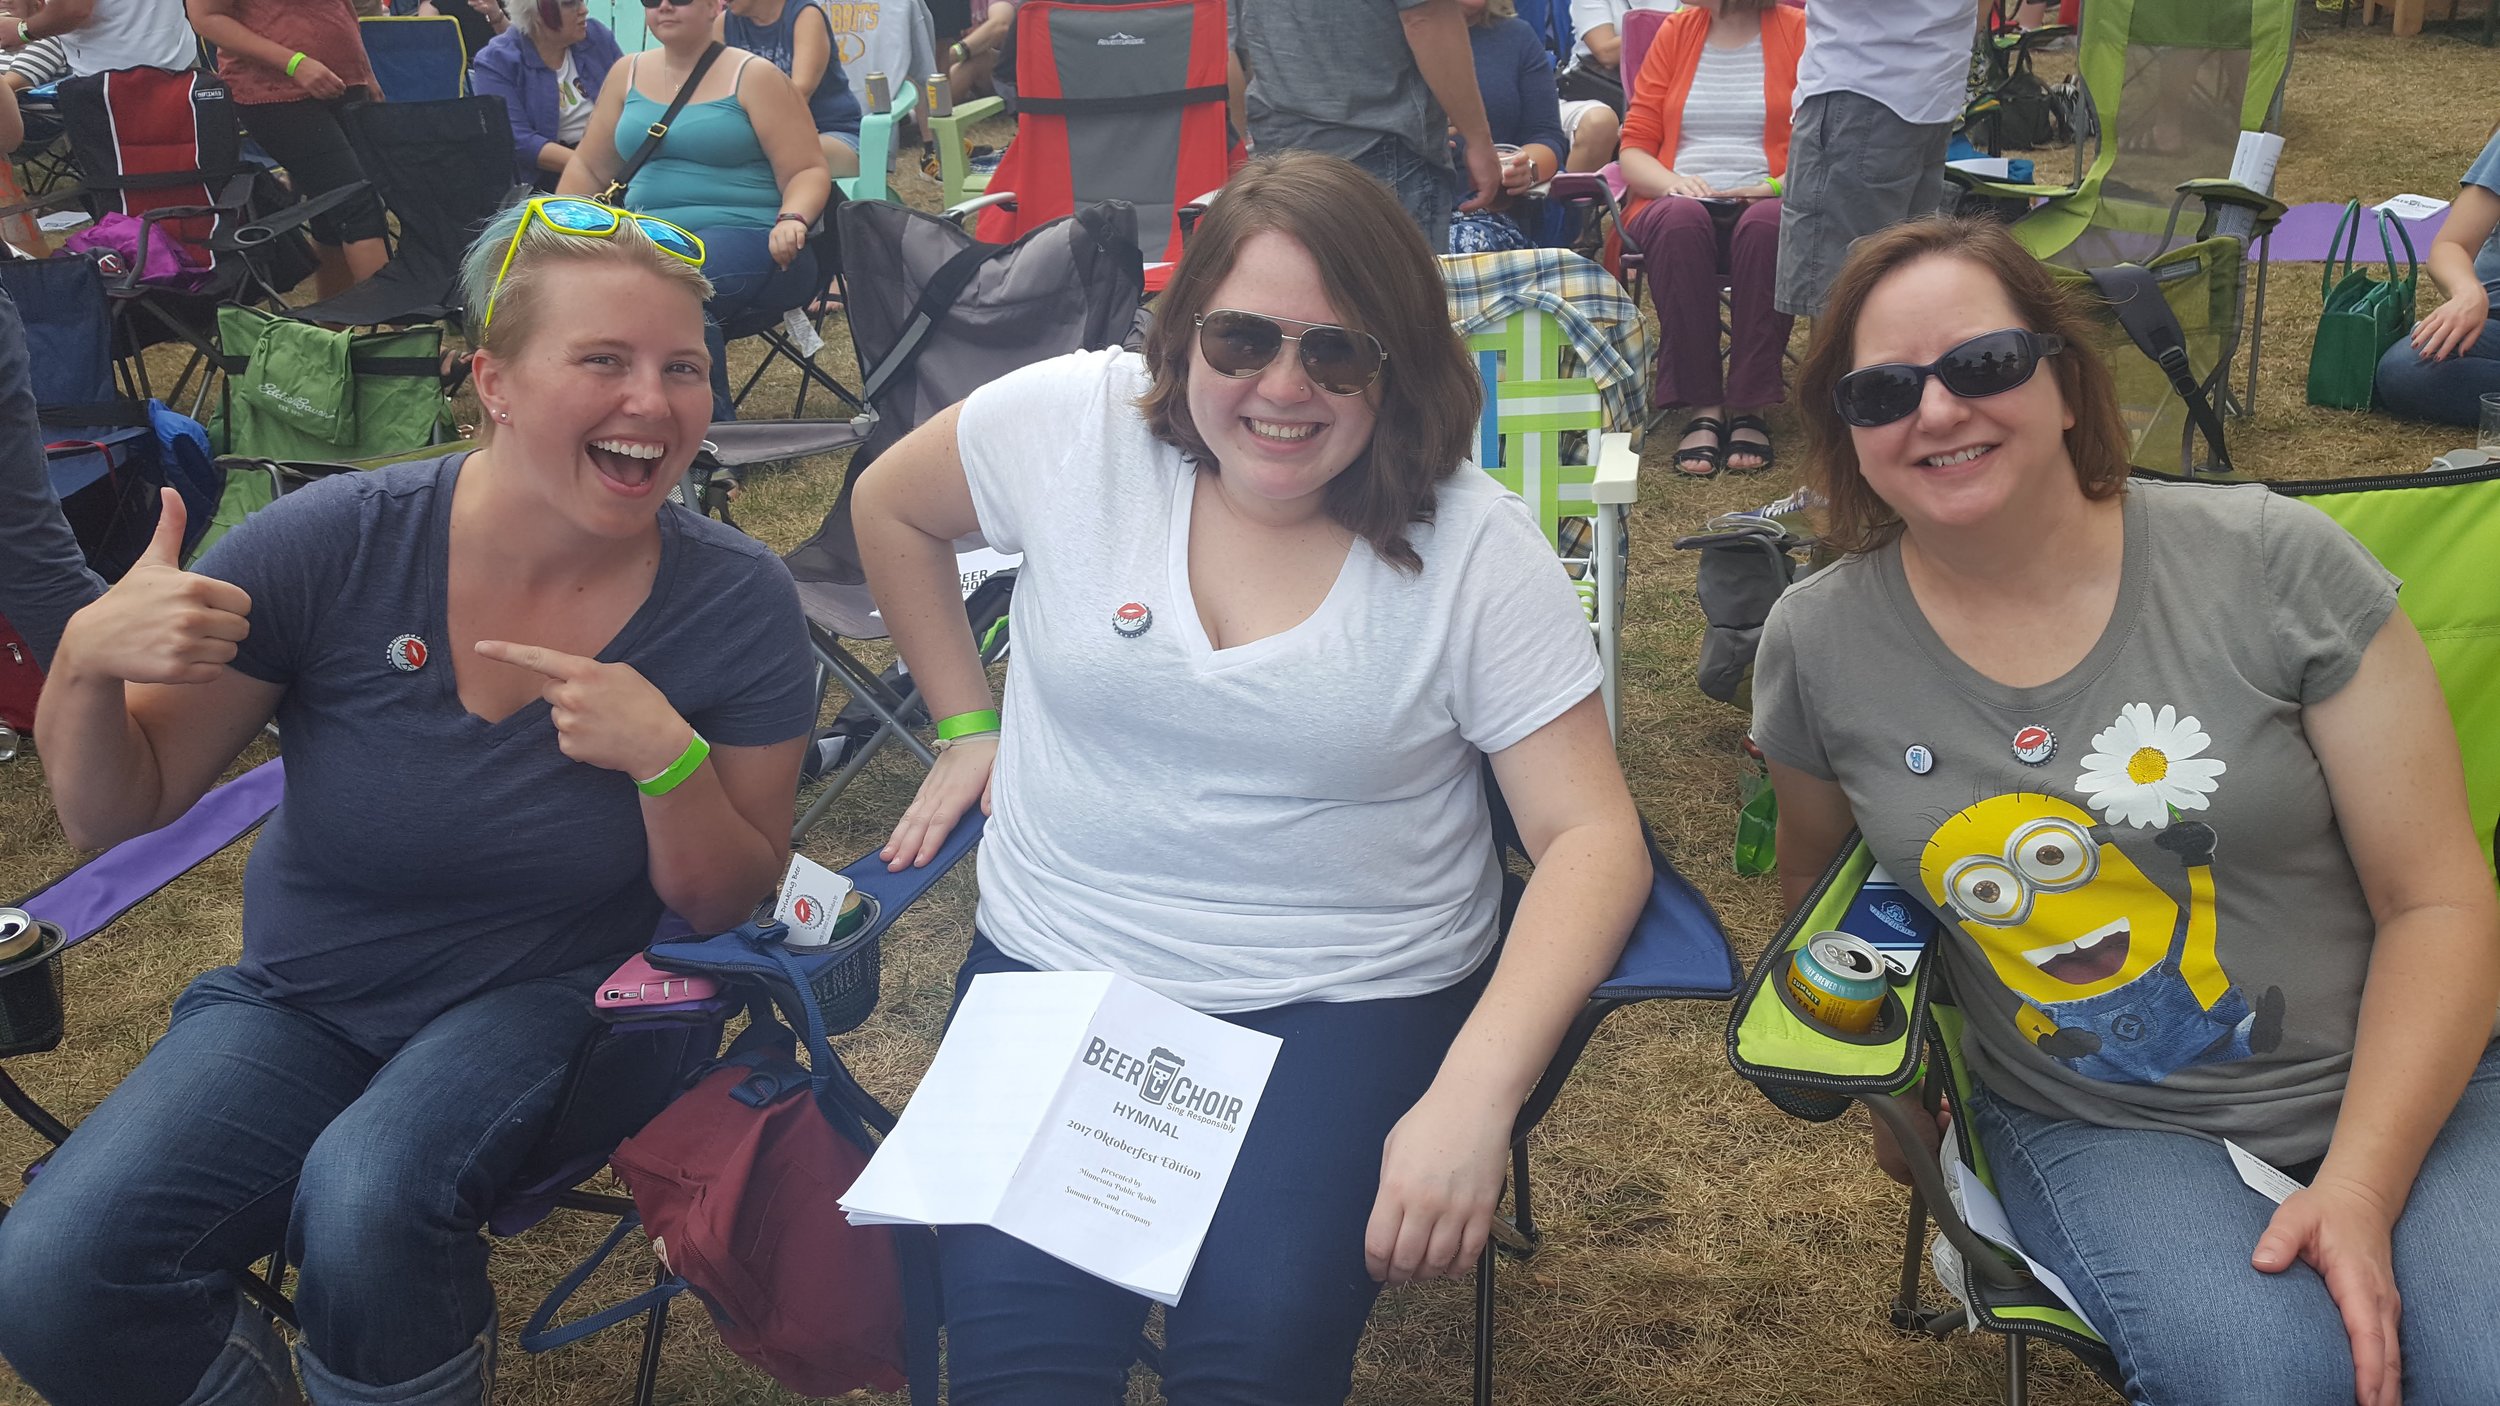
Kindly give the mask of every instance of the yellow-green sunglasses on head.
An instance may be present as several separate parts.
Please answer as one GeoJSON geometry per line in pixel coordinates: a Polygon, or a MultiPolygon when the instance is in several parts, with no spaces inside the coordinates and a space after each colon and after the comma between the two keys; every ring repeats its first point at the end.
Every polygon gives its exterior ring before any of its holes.
{"type": "Polygon", "coordinates": [[[705,261],[705,248],[700,238],[671,222],[623,211],[581,197],[539,197],[529,200],[505,253],[480,324],[479,339],[483,342],[490,327],[497,297],[533,218],[564,234],[600,238],[611,237],[629,219],[651,243],[667,254],[699,268],[705,261]]]}

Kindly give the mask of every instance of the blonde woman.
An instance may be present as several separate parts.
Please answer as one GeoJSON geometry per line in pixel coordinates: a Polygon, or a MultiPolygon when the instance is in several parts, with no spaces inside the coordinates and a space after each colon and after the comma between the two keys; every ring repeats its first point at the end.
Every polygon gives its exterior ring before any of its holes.
{"type": "Polygon", "coordinates": [[[183,513],[170,492],[156,548],[66,629],[37,723],[48,779],[71,842],[97,847],[162,825],[187,809],[271,720],[285,733],[285,798],[258,839],[245,878],[241,959],[192,982],[156,1047],[70,1138],[0,1226],[0,1352],[44,1399],[67,1406],[299,1400],[285,1345],[230,1275],[283,1244],[295,1266],[302,1393],[318,1406],[478,1406],[490,1386],[497,1317],[479,1225],[554,1113],[603,976],[647,939],[663,907],[711,930],[741,922],[778,874],[801,749],[815,712],[803,621],[787,573],[759,543],[666,503],[709,423],[700,249],[683,235],[583,202],[534,201],[499,217],[471,252],[465,277],[485,440],[477,450],[319,482],[253,516],[186,573],[173,561],[183,513]]]}

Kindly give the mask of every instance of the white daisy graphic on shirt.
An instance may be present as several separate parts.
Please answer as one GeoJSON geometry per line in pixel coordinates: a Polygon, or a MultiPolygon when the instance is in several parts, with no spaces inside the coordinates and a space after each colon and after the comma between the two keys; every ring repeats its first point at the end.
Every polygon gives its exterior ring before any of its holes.
{"type": "Polygon", "coordinates": [[[2200,756],[2212,742],[2193,715],[2181,715],[2173,705],[2163,704],[2157,714],[2149,703],[2125,704],[2115,722],[2095,735],[2075,787],[2108,822],[2163,829],[2179,812],[2205,809],[2226,765],[2222,760],[2200,756]]]}

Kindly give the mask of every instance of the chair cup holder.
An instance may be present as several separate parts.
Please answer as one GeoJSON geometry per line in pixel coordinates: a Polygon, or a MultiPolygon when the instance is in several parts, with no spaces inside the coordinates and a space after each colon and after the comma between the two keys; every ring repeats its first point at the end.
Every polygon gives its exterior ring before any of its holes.
{"type": "Polygon", "coordinates": [[[849,1032],[864,1023],[877,1005],[881,966],[881,907],[875,896],[862,892],[863,918],[857,933],[832,945],[811,962],[808,983],[822,1014],[828,1037],[849,1032]]]}
{"type": "Polygon", "coordinates": [[[0,1058],[45,1052],[57,1047],[63,1033],[64,1017],[60,958],[65,944],[59,928],[39,921],[37,944],[26,953],[0,964],[0,1058]]]}
{"type": "Polygon", "coordinates": [[[1822,1037],[1850,1044],[1871,1047],[1881,1047],[1901,1040],[1908,1029],[1908,1017],[1899,986],[1888,982],[1875,1022],[1864,1033],[1851,1033],[1835,1029],[1808,1015],[1801,1007],[1785,979],[1775,973],[1766,984],[1792,1016],[1822,1037]]]}

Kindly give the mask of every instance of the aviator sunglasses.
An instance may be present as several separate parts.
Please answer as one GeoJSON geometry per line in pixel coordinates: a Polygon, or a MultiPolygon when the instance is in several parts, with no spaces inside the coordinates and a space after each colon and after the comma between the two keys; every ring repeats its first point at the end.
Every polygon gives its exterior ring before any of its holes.
{"type": "Polygon", "coordinates": [[[480,323],[479,338],[482,343],[491,325],[497,297],[533,219],[564,234],[611,239],[626,220],[631,220],[640,232],[663,252],[700,269],[706,256],[703,243],[697,236],[674,224],[648,216],[636,215],[578,197],[537,197],[529,201],[509,243],[480,323]]]}
{"type": "Polygon", "coordinates": [[[2033,376],[2041,359],[2064,351],[2062,337],[2012,328],[1978,335],[1954,347],[1930,364],[1887,363],[1857,369],[1841,376],[1834,387],[1834,405],[1841,418],[1852,426],[1871,428],[1893,423],[1916,412],[1928,377],[1933,376],[1958,398],[1975,399],[1993,396],[2018,388],[2033,376]]]}
{"type": "Polygon", "coordinates": [[[1388,354],[1372,335],[1329,324],[1308,324],[1303,334],[1287,334],[1276,320],[1262,315],[1234,310],[1216,310],[1195,317],[1201,354],[1210,368],[1227,378],[1242,379],[1260,374],[1274,361],[1286,342],[1296,343],[1300,362],[1311,382],[1330,395],[1347,396],[1361,394],[1378,379],[1388,354]]]}

